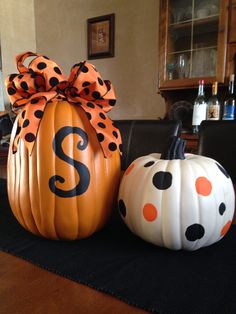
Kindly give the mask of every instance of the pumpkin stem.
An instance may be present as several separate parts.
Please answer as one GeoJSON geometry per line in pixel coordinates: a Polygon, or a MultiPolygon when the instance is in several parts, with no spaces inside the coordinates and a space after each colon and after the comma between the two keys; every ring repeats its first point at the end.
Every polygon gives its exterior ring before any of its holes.
{"type": "Polygon", "coordinates": [[[177,136],[172,136],[174,137],[170,137],[167,147],[164,150],[161,155],[161,159],[170,160],[177,159],[181,159],[181,160],[185,159],[184,153],[186,141],[181,138],[177,136]]]}

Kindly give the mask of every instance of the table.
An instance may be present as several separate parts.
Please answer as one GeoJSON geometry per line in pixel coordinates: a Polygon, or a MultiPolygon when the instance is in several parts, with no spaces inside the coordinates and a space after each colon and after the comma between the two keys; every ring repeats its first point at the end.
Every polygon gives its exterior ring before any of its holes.
{"type": "Polygon", "coordinates": [[[118,314],[122,313],[137,314],[147,313],[147,312],[129,305],[104,293],[97,291],[86,286],[72,281],[40,268],[26,261],[3,252],[0,252],[0,286],[1,314],[43,314],[47,313],[54,314],[62,314],[66,313],[73,314],[95,313],[102,314],[118,314]]]}
{"type": "MultiPolygon", "coordinates": [[[[73,314],[93,313],[106,314],[118,314],[122,313],[137,314],[147,313],[146,311],[129,305],[109,295],[90,288],[89,287],[70,280],[43,269],[15,256],[0,251],[0,299],[1,303],[0,314],[7,314],[15,313],[20,314],[43,314],[47,313],[54,314],[62,314],[66,313],[73,314]]],[[[6,160],[0,164],[0,178],[6,178],[6,160]]]]}

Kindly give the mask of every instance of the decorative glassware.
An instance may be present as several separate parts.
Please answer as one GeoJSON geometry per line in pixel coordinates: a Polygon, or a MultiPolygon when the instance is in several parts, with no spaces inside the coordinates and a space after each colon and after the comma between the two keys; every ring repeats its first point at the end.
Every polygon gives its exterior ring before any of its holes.
{"type": "Polygon", "coordinates": [[[168,76],[168,80],[172,80],[174,77],[174,72],[176,68],[176,64],[174,63],[167,63],[166,67],[167,69],[168,76]]]}
{"type": "Polygon", "coordinates": [[[189,61],[186,55],[184,54],[180,54],[178,57],[177,66],[178,74],[178,78],[181,79],[187,78],[189,75],[189,61]]]}

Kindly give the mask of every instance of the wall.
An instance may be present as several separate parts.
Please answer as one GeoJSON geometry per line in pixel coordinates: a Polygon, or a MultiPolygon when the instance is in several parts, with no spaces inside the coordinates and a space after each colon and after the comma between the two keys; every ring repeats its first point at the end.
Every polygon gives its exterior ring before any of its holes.
{"type": "Polygon", "coordinates": [[[164,105],[164,101],[161,96],[157,94],[158,64],[158,16],[159,0],[49,0],[35,0],[36,47],[38,52],[48,56],[58,63],[68,75],[70,67],[74,64],[87,58],[87,18],[114,13],[115,13],[115,57],[113,58],[90,60],[98,69],[104,79],[110,79],[115,88],[117,96],[117,104],[109,115],[114,119],[143,118],[154,118],[163,117],[165,109],[164,105]]]}
{"type": "MultiPolygon", "coordinates": [[[[36,51],[35,25],[34,0],[0,0],[0,22],[1,38],[2,60],[3,76],[3,80],[5,80],[6,75],[16,72],[15,56],[20,53],[26,51],[36,51]]],[[[4,94],[5,104],[8,104],[8,100],[5,92],[4,94]]],[[[0,108],[0,111],[4,109],[0,108]]]]}

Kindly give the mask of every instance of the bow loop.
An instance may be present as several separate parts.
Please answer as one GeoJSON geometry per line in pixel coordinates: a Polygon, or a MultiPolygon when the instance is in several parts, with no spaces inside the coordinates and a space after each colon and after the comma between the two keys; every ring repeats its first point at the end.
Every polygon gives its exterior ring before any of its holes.
{"type": "Polygon", "coordinates": [[[27,52],[26,53],[20,54],[16,56],[16,60],[17,68],[18,70],[21,74],[26,72],[26,73],[28,72],[28,68],[23,64],[26,58],[33,56],[38,57],[39,55],[37,53],[27,52]]]}
{"type": "Polygon", "coordinates": [[[115,104],[116,101],[114,91],[110,82],[110,81],[106,80],[104,81],[97,70],[93,65],[88,63],[85,60],[85,62],[77,64],[72,68],[71,73],[68,80],[71,86],[76,87],[79,92],[77,96],[100,105],[103,109],[106,112],[110,111],[115,104]]]}
{"type": "MultiPolygon", "coordinates": [[[[60,68],[55,62],[44,56],[31,52],[27,52],[16,56],[17,67],[20,73],[10,75],[6,80],[6,84],[8,95],[13,107],[13,111],[21,114],[18,120],[18,131],[15,137],[13,145],[13,151],[17,151],[17,145],[19,138],[23,139],[30,152],[32,151],[40,122],[43,115],[46,104],[51,100],[58,100],[63,98],[70,102],[80,106],[86,113],[86,115],[96,132],[105,157],[109,156],[113,151],[119,148],[121,141],[119,130],[114,127],[112,122],[106,114],[115,105],[116,99],[114,91],[110,81],[102,79],[99,73],[93,65],[85,61],[74,65],[71,70],[68,81],[60,68]],[[34,58],[27,67],[23,64],[26,58],[34,56],[34,58]]],[[[53,102],[54,106],[58,102],[53,102]]]]}

